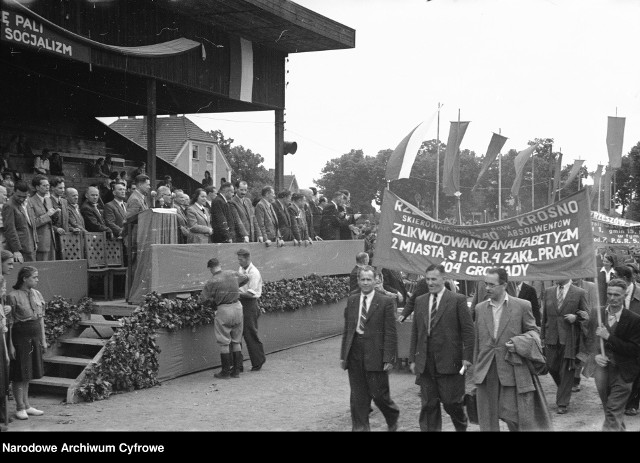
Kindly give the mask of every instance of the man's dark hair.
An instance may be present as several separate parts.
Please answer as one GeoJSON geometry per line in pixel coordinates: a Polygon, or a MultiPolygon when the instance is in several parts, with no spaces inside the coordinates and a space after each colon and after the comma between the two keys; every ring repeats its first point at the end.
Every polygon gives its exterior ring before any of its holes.
{"type": "Polygon", "coordinates": [[[250,251],[244,248],[241,248],[235,253],[239,256],[246,257],[250,257],[250,251]]]}
{"type": "Polygon", "coordinates": [[[313,196],[316,196],[317,194],[317,188],[313,187],[309,187],[309,188],[312,192],[313,196]]]}
{"type": "Polygon", "coordinates": [[[350,195],[350,194],[349,190],[343,189],[338,191],[342,192],[345,196],[349,197],[350,195]]]}
{"type": "Polygon", "coordinates": [[[127,186],[125,182],[123,181],[115,181],[111,183],[111,189],[114,190],[117,185],[122,185],[126,188],[127,186]]]}
{"type": "Polygon", "coordinates": [[[64,178],[60,177],[55,177],[50,180],[50,187],[53,188],[54,188],[60,184],[65,182],[64,178]]]}
{"type": "Polygon", "coordinates": [[[362,272],[369,271],[373,273],[373,274],[375,278],[375,269],[373,266],[369,265],[364,265],[366,266],[359,267],[357,274],[359,279],[362,272]]]}
{"type": "Polygon", "coordinates": [[[607,285],[607,287],[619,287],[623,289],[626,293],[626,291],[628,287],[627,282],[622,279],[618,278],[612,278],[607,285]]]}
{"type": "Polygon", "coordinates": [[[300,193],[294,193],[292,194],[291,195],[291,201],[294,202],[298,201],[299,200],[304,199],[304,195],[300,193]]]}
{"type": "Polygon", "coordinates": [[[633,272],[629,266],[628,268],[625,264],[620,266],[615,266],[613,269],[617,277],[617,278],[622,279],[628,282],[633,280],[633,272]]]}
{"type": "Polygon", "coordinates": [[[210,185],[206,187],[205,186],[204,190],[207,195],[208,195],[216,191],[215,187],[212,185],[210,185]]]}
{"type": "Polygon", "coordinates": [[[292,193],[291,192],[290,190],[283,190],[277,194],[277,198],[280,199],[286,198],[290,197],[292,193]]]}
{"type": "Polygon", "coordinates": [[[112,171],[109,176],[110,181],[111,180],[115,180],[119,178],[119,175],[117,171],[112,171]]]}
{"type": "Polygon", "coordinates": [[[245,180],[238,179],[235,183],[234,185],[236,189],[240,187],[240,184],[246,184],[248,187],[248,182],[245,180]]]}
{"type": "Polygon", "coordinates": [[[344,193],[341,191],[337,191],[333,193],[332,199],[338,198],[336,197],[344,196],[344,193]]]}
{"type": "Polygon", "coordinates": [[[221,192],[228,189],[233,187],[232,183],[226,181],[222,183],[221,184],[218,191],[221,192]]]}
{"type": "Polygon", "coordinates": [[[505,269],[503,268],[497,267],[493,267],[495,268],[490,268],[486,270],[486,274],[497,274],[499,278],[499,282],[500,284],[504,284],[508,282],[508,275],[505,269]]]}
{"type": "Polygon", "coordinates": [[[29,188],[28,184],[25,181],[21,180],[17,180],[14,185],[15,191],[28,192],[29,192],[29,188]]]}
{"type": "Polygon", "coordinates": [[[150,180],[150,177],[145,174],[140,174],[135,177],[135,183],[136,185],[140,185],[146,183],[146,181],[150,180]]]}
{"type": "Polygon", "coordinates": [[[436,270],[440,272],[440,274],[444,276],[446,274],[444,266],[441,264],[431,264],[426,268],[425,273],[436,270]]]}
{"type": "Polygon", "coordinates": [[[261,196],[263,196],[263,197],[271,191],[273,191],[273,187],[269,186],[266,186],[262,188],[261,192],[261,196]]]}
{"type": "Polygon", "coordinates": [[[45,175],[39,174],[37,175],[35,175],[32,179],[32,185],[34,188],[40,186],[40,183],[44,180],[48,180],[48,179],[45,175]]]}
{"type": "Polygon", "coordinates": [[[320,204],[325,203],[328,201],[326,197],[325,196],[321,196],[319,199],[318,203],[320,204]]]}
{"type": "Polygon", "coordinates": [[[211,258],[207,263],[207,267],[208,269],[213,268],[220,266],[220,263],[218,259],[216,258],[211,258]]]}

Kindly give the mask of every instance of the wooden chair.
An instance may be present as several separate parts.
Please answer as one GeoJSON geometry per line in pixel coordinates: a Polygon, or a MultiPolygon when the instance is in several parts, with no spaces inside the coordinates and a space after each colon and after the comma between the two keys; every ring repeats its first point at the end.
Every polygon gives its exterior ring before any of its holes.
{"type": "Polygon", "coordinates": [[[102,278],[103,284],[103,298],[109,301],[110,293],[111,274],[110,270],[107,266],[105,247],[106,238],[105,237],[105,232],[88,232],[84,232],[85,252],[87,261],[89,285],[92,277],[98,277],[102,278]]]}
{"type": "Polygon", "coordinates": [[[60,237],[62,260],[79,260],[84,259],[84,242],[82,234],[74,234],[66,233],[68,234],[60,235],[60,237]]]}
{"type": "Polygon", "coordinates": [[[105,247],[106,260],[110,275],[109,292],[110,299],[114,299],[114,288],[115,286],[114,281],[116,276],[122,276],[126,277],[127,268],[124,264],[124,248],[122,240],[105,240],[105,247]]]}

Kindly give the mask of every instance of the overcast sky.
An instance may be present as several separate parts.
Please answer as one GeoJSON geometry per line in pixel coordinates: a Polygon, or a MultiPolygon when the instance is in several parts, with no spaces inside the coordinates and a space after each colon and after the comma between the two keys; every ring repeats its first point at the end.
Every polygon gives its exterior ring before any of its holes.
{"type": "MultiPolygon", "coordinates": [[[[430,119],[437,110],[438,101],[442,103],[440,137],[446,143],[450,121],[457,120],[459,108],[462,120],[472,121],[460,146],[484,155],[493,130],[509,137],[503,151],[524,149],[528,140],[538,137],[555,138],[554,150],[562,149],[564,165],[583,158],[590,171],[608,162],[606,139],[607,116],[626,116],[623,156],[640,140],[640,69],[638,27],[640,0],[300,0],[296,2],[356,30],[356,49],[292,54],[287,65],[286,120],[285,139],[298,142],[298,153],[285,156],[285,174],[295,173],[301,187],[310,186],[328,160],[355,149],[363,149],[366,155],[376,155],[379,150],[396,147],[400,140],[421,121],[430,119]]],[[[266,167],[273,167],[274,133],[272,112],[194,115],[191,119],[206,130],[219,128],[239,145],[264,155],[266,167]]],[[[426,139],[436,138],[436,125],[434,121],[426,139]]]]}

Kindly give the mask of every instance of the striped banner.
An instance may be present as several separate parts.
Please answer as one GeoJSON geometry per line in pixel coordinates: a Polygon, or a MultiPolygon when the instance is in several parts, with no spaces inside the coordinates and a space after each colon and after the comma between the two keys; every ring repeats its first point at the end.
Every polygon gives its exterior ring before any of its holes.
{"type": "Polygon", "coordinates": [[[389,181],[395,180],[401,178],[409,178],[415,159],[435,116],[435,112],[430,119],[421,123],[412,130],[398,145],[390,156],[386,166],[385,179],[389,181]]]}
{"type": "Polygon", "coordinates": [[[229,85],[229,98],[248,102],[252,102],[253,86],[253,67],[254,63],[252,42],[245,39],[232,37],[230,40],[230,62],[229,85]]]}

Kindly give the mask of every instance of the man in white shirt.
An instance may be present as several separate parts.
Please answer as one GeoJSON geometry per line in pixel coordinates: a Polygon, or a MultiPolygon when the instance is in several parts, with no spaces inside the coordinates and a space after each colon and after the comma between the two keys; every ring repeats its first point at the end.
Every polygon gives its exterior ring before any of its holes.
{"type": "MultiPolygon", "coordinates": [[[[251,261],[250,252],[246,249],[242,248],[237,251],[238,261],[240,266],[239,273],[248,277],[248,282],[240,287],[240,299],[243,309],[243,335],[252,365],[251,371],[259,371],[262,367],[266,360],[263,344],[259,338],[258,333],[258,319],[262,309],[259,307],[258,300],[261,296],[262,290],[262,281],[261,274],[251,261]]],[[[243,355],[240,351],[239,356],[243,355]]]]}
{"type": "Polygon", "coordinates": [[[53,223],[59,215],[60,211],[53,207],[50,196],[50,186],[49,181],[45,175],[36,175],[32,180],[32,184],[36,191],[36,193],[28,199],[28,206],[32,209],[35,220],[34,226],[36,230],[38,238],[38,243],[36,257],[36,261],[51,261],[55,260],[56,242],[53,227],[53,223]]]}

